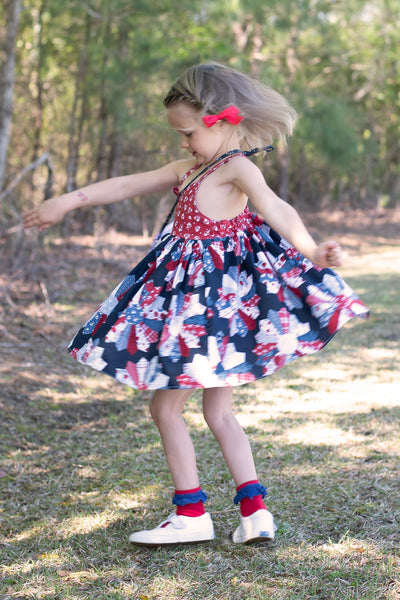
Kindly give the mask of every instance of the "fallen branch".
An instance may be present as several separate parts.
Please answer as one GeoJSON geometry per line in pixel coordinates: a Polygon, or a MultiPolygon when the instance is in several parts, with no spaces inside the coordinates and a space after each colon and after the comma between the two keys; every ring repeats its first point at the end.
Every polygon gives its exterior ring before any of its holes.
{"type": "Polygon", "coordinates": [[[46,286],[42,280],[39,284],[39,285],[45,301],[45,303],[48,307],[53,308],[50,300],[48,292],[46,286]]]}
{"type": "Polygon", "coordinates": [[[4,200],[9,196],[12,191],[29,172],[35,169],[43,164],[47,164],[49,175],[48,180],[52,179],[53,167],[52,161],[51,160],[50,155],[47,151],[39,158],[28,165],[13,179],[11,183],[4,191],[0,193],[0,203],[4,200]]]}

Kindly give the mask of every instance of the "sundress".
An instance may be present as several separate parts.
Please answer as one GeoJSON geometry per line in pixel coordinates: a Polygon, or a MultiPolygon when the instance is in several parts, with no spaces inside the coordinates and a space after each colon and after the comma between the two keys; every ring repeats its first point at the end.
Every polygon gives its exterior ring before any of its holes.
{"type": "MultiPolygon", "coordinates": [[[[232,219],[215,221],[202,214],[196,205],[196,195],[203,180],[235,156],[228,155],[185,188],[178,201],[172,231],[159,239],[148,253],[103,302],[72,340],[68,350],[76,360],[108,375],[133,388],[141,390],[228,387],[244,384],[268,376],[297,358],[319,351],[348,320],[354,317],[368,318],[368,309],[347,284],[334,271],[317,267],[279,235],[262,219],[247,208],[232,219]]],[[[195,166],[182,178],[180,185],[195,172],[195,166]]]]}

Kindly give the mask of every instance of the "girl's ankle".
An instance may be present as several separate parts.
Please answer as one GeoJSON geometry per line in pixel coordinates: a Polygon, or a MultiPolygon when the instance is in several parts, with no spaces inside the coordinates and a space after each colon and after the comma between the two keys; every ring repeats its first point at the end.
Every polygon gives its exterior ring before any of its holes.
{"type": "Polygon", "coordinates": [[[175,494],[172,502],[177,506],[176,514],[180,516],[196,517],[201,516],[205,513],[204,503],[207,501],[207,496],[200,487],[189,490],[175,490],[175,494]]]}
{"type": "Polygon", "coordinates": [[[263,500],[266,495],[266,488],[259,483],[258,480],[251,480],[237,487],[237,493],[234,500],[235,505],[240,503],[240,512],[243,517],[247,517],[253,514],[259,510],[268,510],[263,500]]]}

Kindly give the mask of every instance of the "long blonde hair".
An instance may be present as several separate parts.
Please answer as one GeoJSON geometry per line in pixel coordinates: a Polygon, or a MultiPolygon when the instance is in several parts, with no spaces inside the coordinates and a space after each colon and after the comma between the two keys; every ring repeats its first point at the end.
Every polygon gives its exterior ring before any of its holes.
{"type": "Polygon", "coordinates": [[[206,114],[217,114],[229,106],[234,105],[239,109],[241,114],[244,118],[240,125],[241,129],[241,143],[244,148],[248,149],[258,145],[270,144],[274,138],[284,139],[292,133],[296,120],[297,115],[295,111],[281,94],[252,77],[217,63],[208,63],[191,67],[175,82],[168,92],[163,101],[166,108],[178,102],[186,102],[206,114]]]}

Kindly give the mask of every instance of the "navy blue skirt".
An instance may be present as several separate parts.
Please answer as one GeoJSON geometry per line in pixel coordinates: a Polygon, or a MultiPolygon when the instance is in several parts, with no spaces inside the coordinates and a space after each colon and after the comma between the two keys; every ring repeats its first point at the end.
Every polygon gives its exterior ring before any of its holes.
{"type": "Polygon", "coordinates": [[[251,215],[250,226],[232,236],[209,239],[187,240],[170,234],[163,238],[114,290],[78,332],[69,346],[69,351],[76,360],[106,374],[135,389],[167,389],[204,388],[240,385],[265,377],[297,358],[319,351],[346,321],[354,317],[368,318],[368,309],[343,280],[333,270],[317,268],[256,215],[251,215]]]}

